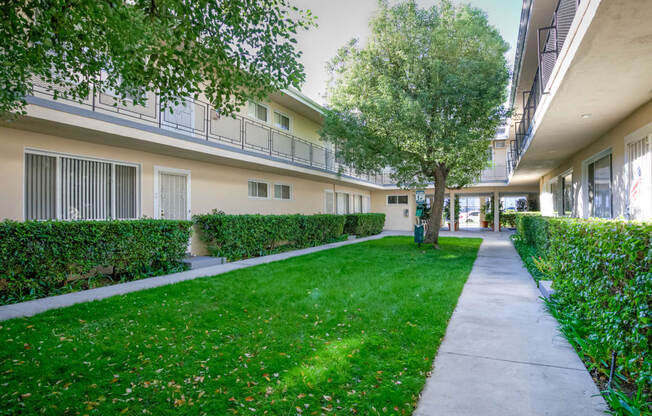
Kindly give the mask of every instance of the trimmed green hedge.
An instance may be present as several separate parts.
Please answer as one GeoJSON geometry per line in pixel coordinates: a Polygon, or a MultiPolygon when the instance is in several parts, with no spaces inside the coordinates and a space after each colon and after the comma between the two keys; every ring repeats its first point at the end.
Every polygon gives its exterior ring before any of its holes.
{"type": "Polygon", "coordinates": [[[621,380],[638,393],[632,396],[630,404],[643,410],[648,408],[644,401],[652,399],[652,358],[650,354],[650,342],[652,338],[652,223],[644,223],[610,220],[587,220],[526,215],[518,215],[517,226],[519,238],[538,251],[542,257],[542,269],[553,282],[555,293],[550,304],[564,331],[591,367],[608,377],[612,351],[616,353],[616,368],[621,380]]]}
{"type": "Polygon", "coordinates": [[[309,215],[229,215],[215,211],[211,214],[195,215],[194,219],[200,233],[200,237],[206,244],[208,250],[212,256],[225,257],[230,260],[234,260],[259,256],[287,250],[314,246],[334,241],[340,238],[343,234],[345,216],[325,214],[309,215]]]}
{"type": "Polygon", "coordinates": [[[0,222],[0,303],[5,304],[54,295],[75,290],[75,282],[93,277],[99,271],[110,275],[113,280],[124,281],[181,270],[184,266],[178,263],[184,258],[191,232],[191,221],[179,221],[144,219],[137,220],[83,221],[34,221],[20,222],[8,221],[0,222]]]}
{"type": "Polygon", "coordinates": [[[378,234],[382,231],[385,221],[385,213],[359,213],[357,214],[350,214],[346,215],[346,219],[344,227],[344,233],[360,237],[378,234]]]}

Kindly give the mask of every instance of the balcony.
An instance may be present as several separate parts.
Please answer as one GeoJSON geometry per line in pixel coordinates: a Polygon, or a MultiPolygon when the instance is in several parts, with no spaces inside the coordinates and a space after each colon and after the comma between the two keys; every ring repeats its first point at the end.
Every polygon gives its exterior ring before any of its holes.
{"type": "Polygon", "coordinates": [[[126,106],[111,94],[94,92],[85,99],[79,100],[64,99],[60,95],[54,100],[54,91],[47,85],[36,81],[31,97],[27,97],[28,103],[44,106],[51,106],[58,110],[78,114],[80,109],[88,111],[102,119],[119,123],[126,122],[131,125],[160,129],[159,134],[171,134],[180,138],[204,141],[208,144],[217,144],[223,147],[237,149],[249,154],[283,162],[289,165],[313,169],[317,171],[332,173],[377,185],[383,185],[391,181],[387,173],[375,175],[358,172],[351,167],[338,162],[333,150],[293,135],[286,131],[242,115],[223,116],[207,103],[200,100],[186,99],[177,105],[173,105],[171,110],[162,106],[158,96],[153,93],[147,93],[145,105],[129,105],[129,99],[126,106]]]}
{"type": "Polygon", "coordinates": [[[508,167],[510,175],[516,167],[532,137],[532,128],[534,118],[542,97],[548,93],[547,88],[560,53],[568,36],[572,23],[575,17],[580,0],[558,0],[556,7],[549,25],[537,29],[537,51],[538,65],[530,89],[522,93],[522,109],[521,119],[515,124],[515,139],[508,153],[508,167]]]}
{"type": "MultiPolygon", "coordinates": [[[[31,96],[27,98],[28,103],[54,108],[58,110],[73,113],[80,113],[80,110],[90,111],[92,116],[118,123],[126,122],[130,125],[155,128],[157,133],[168,134],[185,139],[204,141],[208,144],[218,144],[227,148],[238,149],[249,154],[287,163],[292,166],[298,166],[339,175],[380,186],[396,186],[391,177],[391,171],[386,169],[376,174],[361,173],[351,167],[339,162],[333,150],[293,135],[285,131],[243,115],[223,116],[207,103],[200,100],[188,99],[172,107],[172,111],[163,107],[155,93],[147,93],[145,105],[139,105],[124,105],[111,94],[95,92],[82,100],[65,99],[60,96],[54,99],[54,92],[48,85],[35,81],[35,85],[31,96]]],[[[507,177],[505,164],[485,169],[482,173],[478,183],[505,182],[507,177]]]]}

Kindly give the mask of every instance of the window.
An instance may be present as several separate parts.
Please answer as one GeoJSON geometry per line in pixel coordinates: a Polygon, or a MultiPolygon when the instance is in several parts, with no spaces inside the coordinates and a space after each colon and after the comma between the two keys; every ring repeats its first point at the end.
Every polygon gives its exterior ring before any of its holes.
{"type": "Polygon", "coordinates": [[[97,220],[114,218],[119,219],[130,219],[139,217],[139,168],[134,165],[85,158],[35,153],[25,153],[25,219],[30,220],[57,219],[72,220],[88,219],[97,220]]]}
{"type": "Polygon", "coordinates": [[[289,185],[279,184],[275,184],[274,187],[274,199],[290,200],[291,198],[291,186],[289,185]]]}
{"type": "Polygon", "coordinates": [[[268,198],[268,184],[264,182],[249,180],[248,183],[248,196],[251,198],[268,198]]]}
{"type": "Polygon", "coordinates": [[[335,214],[334,198],[334,194],[333,192],[329,190],[325,190],[324,195],[324,212],[327,214],[335,214]]]}
{"type": "Polygon", "coordinates": [[[353,212],[356,213],[362,213],[362,195],[354,195],[353,198],[353,212]]]}
{"type": "Polygon", "coordinates": [[[497,148],[505,148],[505,140],[498,140],[494,142],[494,147],[497,148]]]}
{"type": "Polygon", "coordinates": [[[249,115],[254,118],[258,120],[266,123],[268,120],[268,110],[266,106],[253,102],[249,102],[249,115]]]}
{"type": "Polygon", "coordinates": [[[370,198],[369,196],[365,196],[363,199],[363,213],[369,213],[370,211],[370,198]]]}
{"type": "Polygon", "coordinates": [[[625,163],[627,178],[627,192],[626,204],[628,220],[645,220],[652,217],[652,170],[650,144],[652,140],[652,134],[642,138],[636,136],[632,139],[626,142],[625,151],[625,163]]]}
{"type": "Polygon", "coordinates": [[[337,214],[346,214],[350,213],[349,206],[349,194],[347,193],[343,193],[337,192],[336,195],[337,202],[336,211],[337,214]]]}
{"type": "Polygon", "coordinates": [[[573,190],[572,171],[568,172],[560,177],[562,197],[562,212],[564,216],[572,216],[573,210],[573,205],[574,201],[573,190]]]}
{"type": "Polygon", "coordinates": [[[588,197],[590,212],[590,216],[602,218],[612,218],[612,185],[611,154],[596,159],[588,164],[588,197]]]}
{"type": "Polygon", "coordinates": [[[408,196],[406,195],[388,195],[387,198],[387,204],[408,204],[408,196]]]}
{"type": "Polygon", "coordinates": [[[290,131],[290,118],[287,116],[283,114],[278,112],[274,112],[274,123],[277,128],[290,131]]]}

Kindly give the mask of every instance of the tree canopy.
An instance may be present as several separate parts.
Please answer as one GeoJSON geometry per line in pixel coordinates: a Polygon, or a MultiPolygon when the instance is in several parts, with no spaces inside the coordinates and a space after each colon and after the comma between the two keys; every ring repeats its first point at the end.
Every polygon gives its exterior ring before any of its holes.
{"type": "Polygon", "coordinates": [[[24,97],[30,93],[35,76],[53,87],[55,94],[74,99],[87,97],[93,86],[100,91],[113,90],[119,97],[135,97],[138,104],[145,91],[159,91],[163,103],[174,101],[180,95],[195,97],[201,92],[214,107],[226,114],[231,114],[248,99],[262,99],[271,92],[291,86],[298,87],[304,79],[303,66],[297,61],[301,53],[294,48],[296,31],[308,28],[315,23],[311,12],[292,7],[288,0],[192,0],[8,0],[0,5],[0,95],[0,113],[20,111],[25,105],[24,97]]]}
{"type": "Polygon", "coordinates": [[[506,101],[509,72],[505,56],[508,46],[496,29],[489,25],[486,14],[480,10],[467,5],[456,7],[447,0],[441,0],[435,7],[421,10],[412,0],[391,7],[384,1],[378,14],[371,22],[371,35],[366,47],[353,40],[340,49],[329,65],[332,81],[329,93],[329,109],[321,132],[324,139],[335,143],[340,159],[363,171],[375,171],[391,167],[393,179],[402,187],[418,187],[435,182],[435,199],[427,236],[436,246],[446,187],[462,187],[475,182],[487,164],[487,150],[497,128],[508,113],[503,105],[506,101]]]}

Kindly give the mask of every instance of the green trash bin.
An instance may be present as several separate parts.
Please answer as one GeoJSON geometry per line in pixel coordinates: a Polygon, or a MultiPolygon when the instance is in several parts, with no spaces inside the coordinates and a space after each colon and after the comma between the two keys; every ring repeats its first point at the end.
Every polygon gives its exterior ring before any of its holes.
{"type": "Polygon", "coordinates": [[[414,242],[420,245],[424,240],[424,225],[415,225],[414,228],[414,242]]]}

